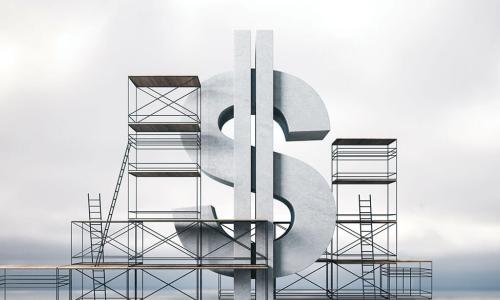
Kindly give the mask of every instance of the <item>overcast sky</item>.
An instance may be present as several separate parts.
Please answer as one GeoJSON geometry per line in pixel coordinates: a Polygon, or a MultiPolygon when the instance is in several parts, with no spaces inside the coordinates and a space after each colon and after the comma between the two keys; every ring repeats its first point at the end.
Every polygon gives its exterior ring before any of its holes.
{"type": "Polygon", "coordinates": [[[0,6],[0,210],[0,261],[67,262],[69,254],[69,221],[86,217],[86,192],[101,192],[108,204],[113,191],[126,141],[127,75],[196,74],[202,80],[232,68],[232,30],[237,29],[273,29],[275,45],[275,69],[294,74],[309,83],[325,101],[330,114],[333,130],[323,142],[287,143],[277,133],[276,149],[306,162],[329,178],[329,145],[337,137],[397,137],[399,149],[399,249],[402,257],[434,259],[436,288],[500,288],[500,194],[498,190],[500,159],[500,1],[203,1],[80,1],[2,1],[0,6]]]}

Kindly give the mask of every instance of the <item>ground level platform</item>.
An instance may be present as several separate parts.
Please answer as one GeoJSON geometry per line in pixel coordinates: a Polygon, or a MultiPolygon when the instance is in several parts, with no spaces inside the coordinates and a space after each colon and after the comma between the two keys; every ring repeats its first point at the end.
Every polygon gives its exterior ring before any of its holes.
{"type": "Polygon", "coordinates": [[[255,270],[266,269],[269,267],[265,264],[137,264],[133,265],[117,263],[105,263],[97,265],[88,263],[86,264],[14,264],[0,264],[0,269],[30,270],[51,269],[67,270],[98,269],[111,269],[120,270],[131,269],[129,270],[138,269],[162,270],[175,269],[204,269],[209,270],[232,269],[240,269],[255,270]]]}

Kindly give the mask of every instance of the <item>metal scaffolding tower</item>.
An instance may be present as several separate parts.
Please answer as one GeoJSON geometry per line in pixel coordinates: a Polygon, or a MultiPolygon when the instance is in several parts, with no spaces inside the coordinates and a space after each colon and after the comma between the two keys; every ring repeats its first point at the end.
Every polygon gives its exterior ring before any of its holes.
{"type": "Polygon", "coordinates": [[[328,260],[332,263],[330,278],[332,288],[330,296],[335,299],[376,299],[421,298],[428,299],[432,298],[432,263],[428,261],[416,261],[402,260],[398,259],[397,224],[397,139],[336,139],[332,145],[332,190],[335,194],[337,202],[336,234],[332,243],[328,260]],[[402,265],[412,265],[413,272],[411,278],[405,278],[402,265]]]}
{"type": "Polygon", "coordinates": [[[201,139],[200,135],[201,123],[199,115],[200,109],[200,84],[197,76],[129,76],[129,89],[128,140],[131,147],[128,166],[128,183],[129,219],[160,218],[172,218],[176,215],[181,215],[185,218],[200,218],[201,184],[201,139]],[[147,198],[147,186],[158,188],[159,184],[169,185],[173,180],[172,190],[180,182],[188,184],[183,188],[195,191],[195,195],[189,195],[192,201],[184,204],[192,210],[184,210],[172,209],[173,204],[182,203],[184,199],[171,199],[162,202],[157,194],[155,199],[147,198]],[[186,101],[193,98],[196,101],[186,101]]]}
{"type": "Polygon", "coordinates": [[[262,270],[267,268],[267,253],[258,253],[255,248],[248,249],[248,257],[234,257],[233,244],[241,244],[246,233],[239,235],[234,234],[234,227],[238,222],[248,225],[250,231],[267,233],[267,222],[263,220],[221,220],[203,219],[201,203],[201,159],[200,84],[197,76],[130,76],[129,83],[128,141],[107,218],[103,222],[99,202],[89,201],[89,209],[96,210],[99,203],[99,215],[89,214],[90,221],[72,221],[72,264],[58,269],[68,270],[70,299],[102,298],[115,299],[151,299],[169,297],[168,290],[188,299],[202,299],[203,270],[222,272],[239,269],[262,270]],[[114,220],[113,217],[122,181],[127,173],[128,201],[127,220],[114,220]],[[183,288],[187,280],[195,290],[183,288]],[[208,242],[204,232],[211,233],[209,237],[214,240],[208,242]],[[89,233],[91,239],[82,238],[89,233]],[[93,284],[88,283],[89,278],[93,284]]]}

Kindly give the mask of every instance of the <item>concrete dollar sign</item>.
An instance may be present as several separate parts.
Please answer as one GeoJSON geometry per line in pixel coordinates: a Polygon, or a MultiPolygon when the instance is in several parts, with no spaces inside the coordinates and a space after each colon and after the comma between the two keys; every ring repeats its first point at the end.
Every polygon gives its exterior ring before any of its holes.
{"type": "MultiPolygon", "coordinates": [[[[328,183],[317,171],[307,164],[290,156],[274,152],[274,198],[284,203],[290,210],[292,223],[286,233],[274,241],[274,277],[281,277],[301,271],[315,262],[324,252],[333,236],[335,220],[335,202],[328,183]]],[[[205,174],[217,181],[229,186],[233,186],[233,140],[224,135],[221,130],[224,124],[233,118],[233,76],[231,71],[214,76],[202,83],[202,141],[202,169],[205,174]]],[[[328,113],[324,104],[319,96],[307,83],[296,77],[283,72],[274,71],[274,119],[281,127],[287,141],[322,140],[330,130],[330,123],[328,113]]],[[[186,230],[187,223],[180,222],[175,225],[178,232],[183,232],[179,237],[184,246],[190,249],[196,249],[196,230],[186,230]]],[[[226,242],[221,235],[207,231],[204,235],[204,247],[209,251],[226,242]]],[[[202,219],[216,219],[215,208],[206,205],[202,210],[202,219]]],[[[255,96],[252,91],[252,115],[255,113],[255,96]]],[[[252,70],[252,90],[254,92],[255,79],[254,70],[252,70]]],[[[227,275],[232,275],[232,271],[218,271],[227,275]]],[[[232,256],[231,249],[225,248],[227,252],[228,257],[232,256]]],[[[252,191],[255,191],[255,181],[253,177],[252,182],[252,191]]],[[[252,146],[252,157],[255,157],[255,147],[252,146]]],[[[254,164],[251,175],[255,176],[254,164]]]]}

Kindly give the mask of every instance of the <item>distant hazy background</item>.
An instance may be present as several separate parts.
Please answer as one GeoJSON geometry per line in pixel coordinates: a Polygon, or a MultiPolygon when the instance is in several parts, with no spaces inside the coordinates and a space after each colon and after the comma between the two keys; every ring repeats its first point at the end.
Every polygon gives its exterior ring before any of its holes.
{"type": "MultiPolygon", "coordinates": [[[[323,142],[285,143],[282,135],[276,129],[276,149],[307,162],[329,178],[329,144],[337,137],[397,137],[399,149],[399,246],[401,257],[434,259],[435,289],[500,289],[500,182],[500,2],[494,1],[179,1],[2,1],[0,8],[0,262],[69,262],[69,220],[86,218],[86,192],[101,192],[107,208],[113,191],[126,141],[127,75],[196,74],[203,80],[232,67],[232,29],[274,29],[275,68],[298,76],[314,87],[328,105],[333,130],[323,142]]],[[[230,217],[231,203],[217,208],[230,217]]],[[[203,201],[210,204],[218,194],[207,194],[203,201]]],[[[127,198],[121,197],[122,210],[127,198]]],[[[222,187],[227,195],[231,189],[222,187]]]]}

